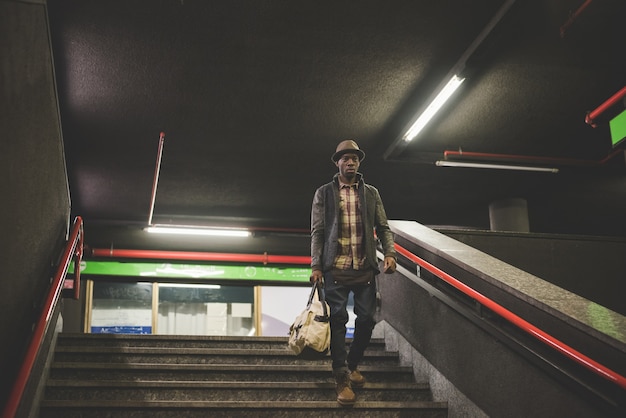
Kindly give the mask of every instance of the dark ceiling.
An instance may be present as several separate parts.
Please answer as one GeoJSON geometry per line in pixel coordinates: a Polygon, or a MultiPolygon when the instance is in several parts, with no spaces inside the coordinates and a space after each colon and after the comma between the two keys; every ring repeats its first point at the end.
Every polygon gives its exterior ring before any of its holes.
{"type": "Polygon", "coordinates": [[[142,226],[148,223],[160,132],[166,133],[152,223],[196,223],[307,231],[313,191],[337,171],[329,158],[340,140],[354,137],[368,155],[360,168],[368,181],[380,189],[389,218],[415,220],[423,224],[489,229],[489,204],[507,198],[526,198],[531,232],[626,236],[626,176],[623,153],[611,147],[608,120],[625,107],[621,100],[597,118],[596,129],[585,123],[585,116],[626,86],[623,19],[626,14],[625,0],[521,0],[353,1],[221,0],[48,0],[48,7],[73,212],[83,217],[87,227],[98,225],[142,226]],[[411,121],[452,69],[461,69],[466,80],[445,108],[418,137],[406,146],[400,139],[411,121]],[[510,164],[527,163],[559,168],[558,174],[483,169],[436,167],[446,151],[463,150],[462,160],[482,152],[481,161],[510,164]]]}

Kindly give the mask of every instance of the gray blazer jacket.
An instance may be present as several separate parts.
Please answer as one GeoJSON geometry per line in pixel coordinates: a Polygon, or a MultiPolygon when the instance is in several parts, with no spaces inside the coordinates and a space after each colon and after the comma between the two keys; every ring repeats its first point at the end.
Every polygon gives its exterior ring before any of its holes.
{"type": "MultiPolygon", "coordinates": [[[[314,196],[311,213],[311,269],[318,269],[324,272],[331,270],[338,250],[339,222],[340,211],[339,202],[338,174],[336,174],[332,181],[318,188],[314,196]]],[[[376,254],[377,238],[381,243],[384,255],[396,257],[394,246],[393,234],[390,229],[382,200],[378,191],[375,187],[365,183],[360,173],[358,173],[358,189],[361,214],[364,226],[364,253],[366,258],[365,263],[377,273],[379,272],[376,254]]]]}

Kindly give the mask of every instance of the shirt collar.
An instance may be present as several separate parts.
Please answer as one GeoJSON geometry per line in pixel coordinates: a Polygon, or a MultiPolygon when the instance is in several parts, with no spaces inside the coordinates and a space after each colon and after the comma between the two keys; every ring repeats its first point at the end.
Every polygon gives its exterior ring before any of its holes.
{"type": "Polygon", "coordinates": [[[358,189],[358,182],[350,184],[344,183],[340,180],[339,181],[339,189],[346,188],[353,188],[358,189]]]}
{"type": "Polygon", "coordinates": [[[335,175],[336,180],[338,184],[338,188],[341,189],[344,187],[349,187],[351,186],[357,189],[358,189],[360,181],[361,181],[361,174],[357,172],[356,177],[356,181],[352,184],[343,183],[340,178],[338,174],[335,175]]]}

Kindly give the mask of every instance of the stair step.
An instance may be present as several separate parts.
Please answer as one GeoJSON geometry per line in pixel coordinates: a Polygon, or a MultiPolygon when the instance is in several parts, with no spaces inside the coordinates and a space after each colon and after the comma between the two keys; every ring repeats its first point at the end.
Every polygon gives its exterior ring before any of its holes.
{"type": "MultiPolygon", "coordinates": [[[[46,399],[53,400],[106,400],[115,401],[119,400],[190,401],[253,401],[261,399],[268,401],[325,401],[334,397],[334,385],[333,381],[323,382],[282,382],[216,381],[212,382],[192,381],[102,381],[95,380],[74,381],[52,380],[47,384],[46,399]]],[[[398,402],[419,401],[432,401],[428,384],[407,383],[368,383],[363,387],[354,389],[361,401],[394,401],[398,402]]]]}
{"type": "Polygon", "coordinates": [[[269,417],[417,417],[440,418],[447,417],[447,402],[434,402],[429,384],[416,382],[411,367],[400,366],[399,353],[386,351],[383,339],[372,341],[359,368],[367,378],[366,386],[355,389],[357,401],[353,407],[342,407],[337,403],[330,357],[319,360],[301,360],[287,348],[287,337],[177,336],[105,334],[61,334],[59,338],[40,410],[40,418],[105,417],[269,417]]]}
{"type": "MultiPolygon", "coordinates": [[[[298,381],[304,377],[313,381],[325,381],[330,378],[332,370],[329,362],[323,361],[316,365],[304,364],[188,364],[134,363],[108,363],[52,362],[50,373],[51,379],[87,379],[118,380],[122,379],[137,380],[235,380],[258,381],[262,380],[275,381],[298,381]]],[[[375,383],[391,378],[395,382],[408,382],[413,381],[412,368],[402,366],[391,366],[381,367],[364,365],[358,369],[367,374],[368,381],[375,383]]]]}
{"type": "Polygon", "coordinates": [[[404,417],[447,418],[447,403],[426,401],[406,402],[397,402],[357,401],[353,407],[343,407],[332,401],[269,402],[265,401],[246,402],[228,401],[121,401],[117,402],[97,401],[46,401],[41,404],[41,417],[78,417],[87,416],[96,418],[116,416],[149,417],[205,417],[208,413],[212,417],[270,417],[285,416],[310,417],[404,417]]]}
{"type": "MultiPolygon", "coordinates": [[[[198,364],[213,363],[234,364],[289,364],[296,361],[300,364],[312,364],[319,363],[319,360],[304,360],[296,358],[292,351],[287,348],[249,349],[237,348],[199,348],[171,347],[109,347],[87,346],[74,347],[70,346],[57,347],[54,359],[59,362],[108,362],[157,363],[180,364],[189,363],[198,364]]],[[[362,364],[391,365],[398,362],[398,353],[379,350],[367,350],[362,364]]]]}
{"type": "MultiPolygon", "coordinates": [[[[69,345],[75,346],[122,347],[159,347],[208,348],[234,348],[257,349],[287,348],[288,337],[273,337],[219,336],[170,335],[107,334],[61,333],[56,346],[60,347],[69,345]]],[[[385,351],[385,339],[373,338],[367,349],[371,351],[378,350],[385,351]]],[[[351,344],[351,339],[347,339],[347,346],[351,344]]]]}

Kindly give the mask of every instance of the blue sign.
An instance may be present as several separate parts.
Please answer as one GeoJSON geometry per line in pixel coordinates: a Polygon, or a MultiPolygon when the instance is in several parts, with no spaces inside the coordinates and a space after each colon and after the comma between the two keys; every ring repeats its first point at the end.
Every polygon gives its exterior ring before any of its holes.
{"type": "Polygon", "coordinates": [[[91,333],[116,334],[152,334],[152,326],[91,326],[91,333]]]}

